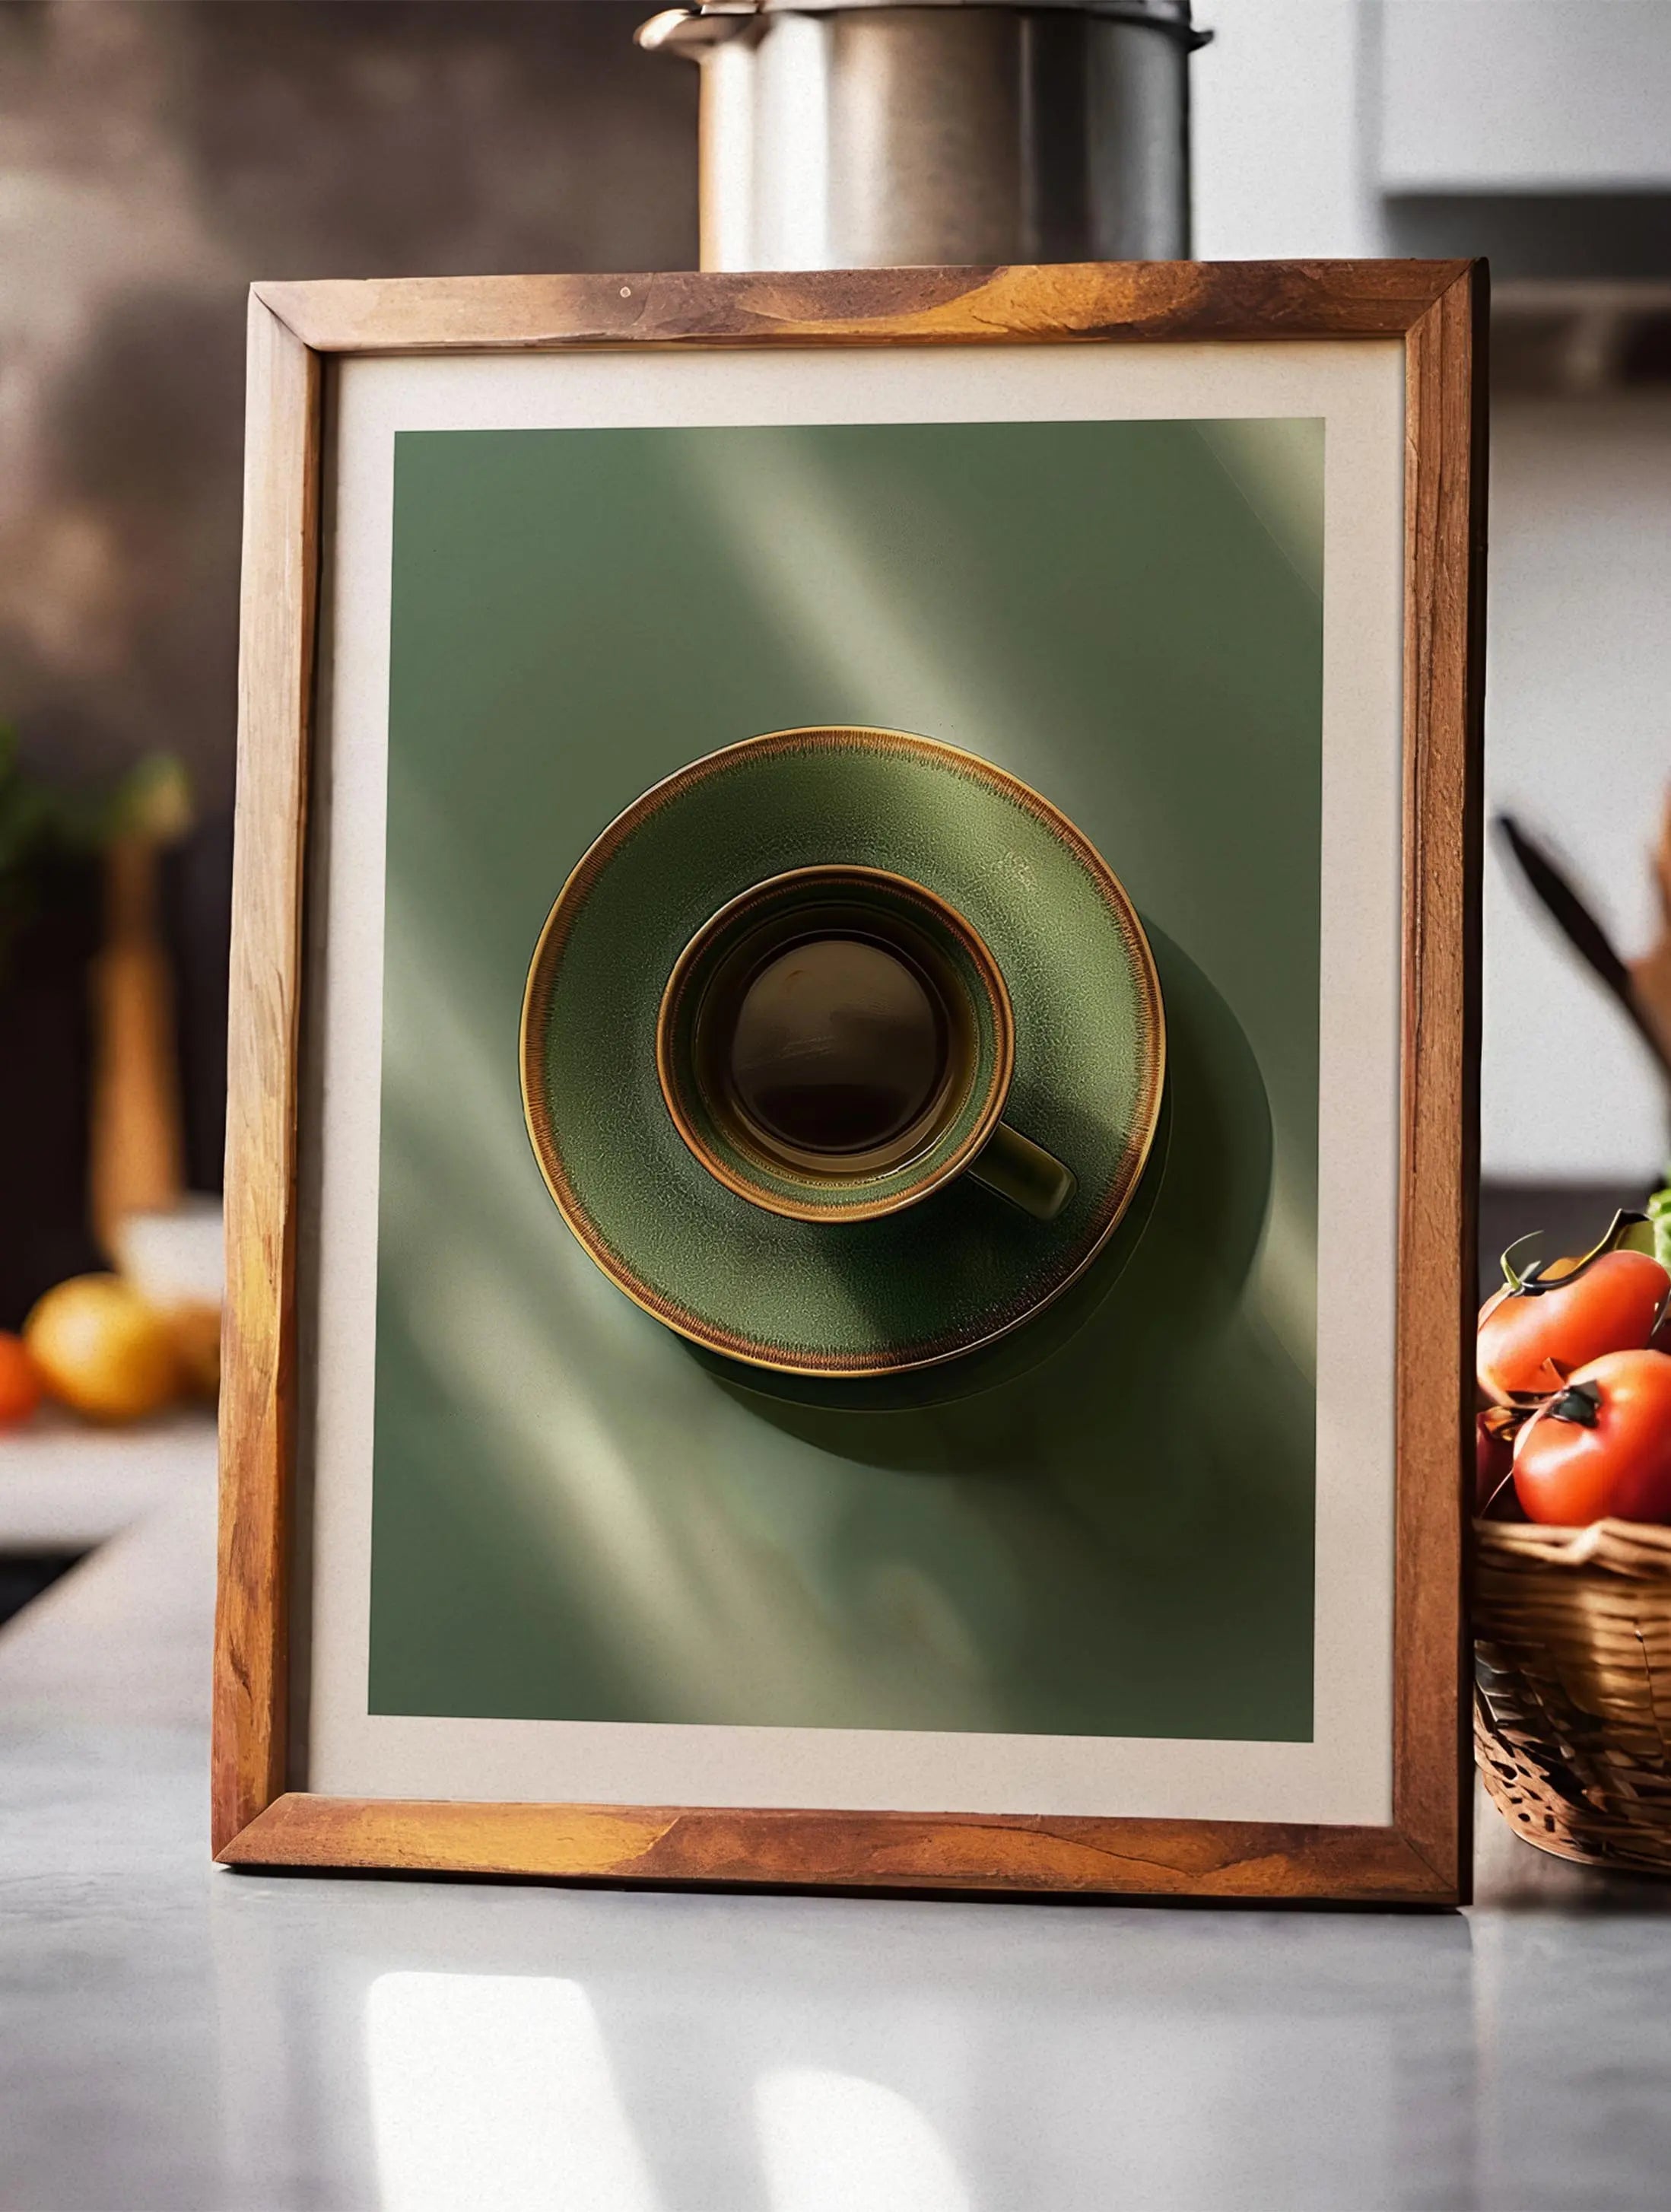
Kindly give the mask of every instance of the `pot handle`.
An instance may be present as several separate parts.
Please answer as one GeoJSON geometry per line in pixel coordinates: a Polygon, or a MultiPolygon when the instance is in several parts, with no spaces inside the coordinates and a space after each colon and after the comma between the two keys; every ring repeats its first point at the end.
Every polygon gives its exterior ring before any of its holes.
{"type": "Polygon", "coordinates": [[[1000,1121],[966,1171],[979,1183],[1041,1221],[1049,1222],[1058,1216],[1075,1190],[1076,1182],[1071,1171],[1046,1151],[1006,1122],[1000,1121]]]}
{"type": "Polygon", "coordinates": [[[707,51],[726,42],[750,27],[750,14],[704,15],[699,7],[665,8],[639,26],[635,33],[635,43],[643,51],[681,54],[699,62],[707,51]]]}

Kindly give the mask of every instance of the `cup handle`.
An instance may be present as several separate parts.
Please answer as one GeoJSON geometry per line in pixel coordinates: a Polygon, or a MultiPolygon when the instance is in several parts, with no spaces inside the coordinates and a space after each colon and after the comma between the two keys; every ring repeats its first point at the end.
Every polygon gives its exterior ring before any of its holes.
{"type": "Polygon", "coordinates": [[[1066,1166],[1008,1123],[1000,1121],[966,1171],[978,1182],[1041,1221],[1054,1220],[1073,1193],[1076,1179],[1066,1166]]]}

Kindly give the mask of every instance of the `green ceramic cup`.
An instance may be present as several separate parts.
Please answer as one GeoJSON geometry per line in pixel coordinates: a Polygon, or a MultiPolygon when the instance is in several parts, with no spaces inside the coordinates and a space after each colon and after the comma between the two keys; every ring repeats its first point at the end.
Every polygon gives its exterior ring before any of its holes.
{"type": "Polygon", "coordinates": [[[1075,1190],[1072,1170],[1001,1119],[1015,1064],[1015,1024],[1005,979],[984,939],[961,913],[923,885],[889,871],[851,864],[798,867],[752,885],[712,915],[679,954],[662,996],[656,1027],[657,1072],[669,1114],[691,1153],[724,1187],[771,1212],[801,1221],[870,1221],[913,1206],[963,1172],[1042,1221],[1054,1220],[1075,1190]]]}

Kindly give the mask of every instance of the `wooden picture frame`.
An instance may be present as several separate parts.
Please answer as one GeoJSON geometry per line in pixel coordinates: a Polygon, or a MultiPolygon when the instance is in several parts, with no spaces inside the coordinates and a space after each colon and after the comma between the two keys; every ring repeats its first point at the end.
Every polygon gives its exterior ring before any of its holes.
{"type": "Polygon", "coordinates": [[[225,1864],[532,1875],[617,1882],[782,1884],[870,1888],[1456,1905],[1469,1894],[1471,1771],[1465,1684],[1464,1449],[1472,1402],[1485,462],[1483,264],[1392,261],[1339,264],[1148,264],[765,275],[695,274],[262,283],[251,292],[227,1194],[228,1302],[221,1411],[222,1481],[214,1695],[213,1852],[225,1864]],[[1256,339],[1401,340],[1406,374],[1401,1098],[1399,1178],[1392,1821],[1384,1827],[1081,1817],[330,1798],[289,1787],[288,1741],[298,1382],[298,1150],[309,769],[320,547],[323,398],[332,363],[347,356],[572,349],[1131,345],[1256,339]]]}

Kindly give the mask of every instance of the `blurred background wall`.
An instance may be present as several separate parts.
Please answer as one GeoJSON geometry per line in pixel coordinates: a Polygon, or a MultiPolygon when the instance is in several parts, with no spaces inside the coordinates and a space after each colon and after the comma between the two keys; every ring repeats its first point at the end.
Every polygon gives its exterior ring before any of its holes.
{"type": "Polygon", "coordinates": [[[632,47],[633,7],[477,0],[9,0],[0,18],[0,687],[29,747],[87,776],[106,772],[145,747],[180,752],[210,810],[230,796],[246,289],[252,277],[691,265],[695,259],[694,71],[651,62],[632,47]]]}
{"type": "MultiPolygon", "coordinates": [[[[1486,793],[1491,811],[1510,811],[1563,854],[1622,951],[1643,951],[1658,915],[1648,861],[1671,780],[1671,6],[1663,0],[1249,0],[1199,11],[1218,35],[1195,64],[1195,251],[1203,257],[1488,253],[1494,296],[1486,793]]],[[[1489,1185],[1601,1186],[1638,1197],[1668,1155],[1666,1091],[1647,1054],[1553,933],[1494,843],[1486,852],[1482,1170],[1489,1185]]]]}
{"type": "MultiPolygon", "coordinates": [[[[198,826],[167,862],[166,918],[179,975],[189,1182],[219,1182],[246,285],[253,277],[694,265],[696,70],[635,52],[630,36],[650,0],[0,0],[0,707],[33,766],[74,787],[100,787],[146,753],[179,755],[194,785],[198,826]]],[[[1196,251],[1204,257],[1490,252],[1497,283],[1488,792],[1563,849],[1625,950],[1640,949],[1655,920],[1647,859],[1671,757],[1671,0],[1199,0],[1217,40],[1194,61],[1196,251]]],[[[1497,1182],[1646,1187],[1667,1150],[1663,1090],[1641,1048],[1559,946],[1494,853],[1488,856],[1485,1172],[1497,1182]]],[[[76,981],[98,934],[97,883],[87,876],[0,980],[0,1325],[13,1324],[35,1289],[94,1258],[74,1191],[85,1152],[84,1000],[76,981]]]]}

